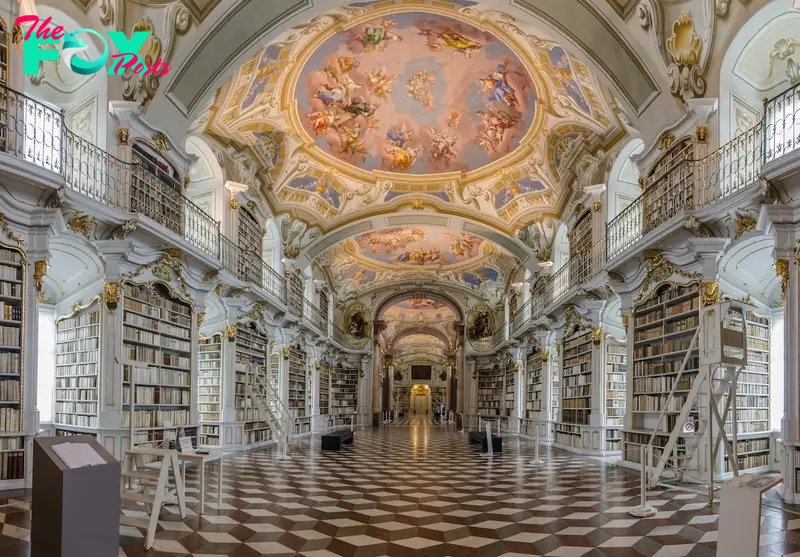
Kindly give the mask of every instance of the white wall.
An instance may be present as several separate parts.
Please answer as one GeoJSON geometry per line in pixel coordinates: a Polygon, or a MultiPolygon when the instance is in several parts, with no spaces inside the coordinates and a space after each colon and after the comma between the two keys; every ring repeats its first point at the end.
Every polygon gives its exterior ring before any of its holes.
{"type": "Polygon", "coordinates": [[[38,367],[37,396],[37,408],[39,412],[39,423],[52,423],[54,419],[55,355],[56,340],[55,331],[55,308],[51,306],[40,306],[39,311],[38,367]]]}

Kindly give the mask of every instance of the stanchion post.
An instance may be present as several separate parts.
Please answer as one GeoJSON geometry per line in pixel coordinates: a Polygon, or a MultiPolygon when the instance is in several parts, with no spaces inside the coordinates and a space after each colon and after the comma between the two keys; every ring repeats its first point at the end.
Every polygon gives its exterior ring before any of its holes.
{"type": "Polygon", "coordinates": [[[540,465],[544,463],[539,457],[539,428],[534,421],[534,435],[535,451],[534,460],[531,461],[531,464],[536,465],[540,465]]]}
{"type": "Polygon", "coordinates": [[[643,445],[640,448],[641,478],[640,497],[640,506],[632,508],[629,512],[629,514],[638,518],[645,518],[654,516],[657,512],[655,508],[647,504],[647,486],[648,462],[648,458],[650,453],[647,446],[643,445]]]}

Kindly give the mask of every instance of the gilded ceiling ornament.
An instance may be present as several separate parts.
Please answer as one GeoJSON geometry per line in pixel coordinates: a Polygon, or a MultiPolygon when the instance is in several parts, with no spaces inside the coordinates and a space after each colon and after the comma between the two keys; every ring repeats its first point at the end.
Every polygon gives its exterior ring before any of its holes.
{"type": "Polygon", "coordinates": [[[85,215],[79,211],[71,215],[66,224],[67,227],[74,232],[82,235],[89,240],[91,226],[94,220],[94,217],[90,215],[85,215]]]}
{"type": "Polygon", "coordinates": [[[423,210],[425,206],[425,202],[423,199],[415,198],[417,199],[412,199],[410,202],[412,210],[423,210]]]}
{"type": "Polygon", "coordinates": [[[789,283],[789,261],[785,259],[777,259],[775,262],[775,267],[777,275],[781,278],[782,290],[785,293],[789,283]]]}
{"type": "Polygon", "coordinates": [[[719,282],[702,282],[702,306],[705,306],[717,304],[719,301],[719,282]]]}
{"type": "Polygon", "coordinates": [[[709,130],[707,126],[696,126],[696,138],[698,143],[703,144],[708,143],[709,130]]]}
{"type": "Polygon", "coordinates": [[[117,140],[119,145],[128,145],[129,141],[130,133],[129,128],[124,128],[122,127],[117,129],[117,140]]]}
{"type": "Polygon", "coordinates": [[[705,82],[701,74],[703,70],[700,65],[700,56],[703,43],[696,33],[693,18],[690,13],[683,13],[673,22],[672,34],[666,41],[666,48],[672,60],[668,68],[668,74],[670,78],[670,89],[673,95],[688,98],[702,95],[705,91],[705,82]]]}
{"type": "Polygon", "coordinates": [[[24,32],[21,25],[15,23],[12,28],[12,43],[14,44],[16,53],[19,53],[19,49],[23,42],[24,38],[24,32]]]}
{"type": "Polygon", "coordinates": [[[34,268],[33,283],[35,288],[38,293],[42,292],[43,286],[43,280],[47,273],[49,266],[49,262],[46,260],[38,260],[34,262],[34,268]]]}
{"type": "Polygon", "coordinates": [[[161,152],[169,151],[170,149],[168,145],[168,141],[166,136],[162,133],[153,134],[152,138],[155,143],[157,149],[161,152]]]}
{"type": "MultiPolygon", "coordinates": [[[[233,342],[234,341],[236,337],[237,329],[234,325],[227,325],[225,329],[225,335],[229,342],[233,342]]],[[[288,353],[288,349],[283,349],[286,350],[288,353]]]]}
{"type": "MultiPolygon", "coordinates": [[[[674,135],[668,133],[664,133],[660,136],[659,141],[658,148],[663,151],[668,149],[674,143],[675,139],[674,135]]],[[[639,180],[642,180],[641,176],[639,180]]]]}
{"type": "Polygon", "coordinates": [[[240,205],[238,200],[232,199],[229,202],[229,206],[232,211],[234,211],[238,210],[240,205]]]}
{"type": "Polygon", "coordinates": [[[602,203],[599,201],[594,201],[592,207],[594,212],[600,212],[602,207],[602,203]]]}

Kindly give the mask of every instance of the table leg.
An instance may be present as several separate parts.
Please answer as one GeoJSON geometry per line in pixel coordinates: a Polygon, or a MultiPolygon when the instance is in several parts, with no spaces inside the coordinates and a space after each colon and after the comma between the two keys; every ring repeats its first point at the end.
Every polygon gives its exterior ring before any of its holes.
{"type": "Polygon", "coordinates": [[[199,465],[199,471],[200,493],[200,507],[201,509],[200,514],[204,514],[205,510],[205,462],[200,460],[199,465]]]}
{"type": "Polygon", "coordinates": [[[218,471],[217,494],[217,501],[218,505],[222,505],[222,489],[223,467],[223,460],[221,457],[219,460],[218,471]]]}

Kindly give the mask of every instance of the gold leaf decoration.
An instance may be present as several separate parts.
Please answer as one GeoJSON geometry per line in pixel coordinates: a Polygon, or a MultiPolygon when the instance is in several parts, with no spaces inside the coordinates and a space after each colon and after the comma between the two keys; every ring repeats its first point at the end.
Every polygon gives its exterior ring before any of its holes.
{"type": "Polygon", "coordinates": [[[71,215],[66,224],[67,227],[74,232],[82,235],[86,238],[89,239],[90,232],[94,217],[90,215],[85,215],[79,211],[71,215]]]}

